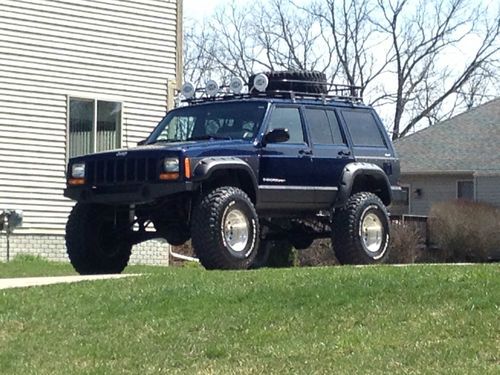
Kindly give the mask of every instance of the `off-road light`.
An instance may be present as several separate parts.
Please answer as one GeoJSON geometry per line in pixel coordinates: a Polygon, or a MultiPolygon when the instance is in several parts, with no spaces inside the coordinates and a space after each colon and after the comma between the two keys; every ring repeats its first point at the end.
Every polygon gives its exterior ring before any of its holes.
{"type": "Polygon", "coordinates": [[[230,83],[229,88],[232,93],[237,94],[237,95],[241,93],[243,89],[244,83],[242,79],[238,77],[236,77],[232,79],[230,83]]]}
{"type": "Polygon", "coordinates": [[[184,84],[181,89],[181,93],[184,98],[189,99],[193,98],[195,94],[195,89],[194,85],[188,82],[184,84]]]}
{"type": "Polygon", "coordinates": [[[208,96],[213,97],[217,95],[219,91],[219,86],[217,82],[213,80],[209,80],[206,85],[206,92],[208,96]]]}
{"type": "Polygon", "coordinates": [[[269,80],[267,76],[264,74],[262,73],[255,76],[254,81],[254,88],[260,92],[265,92],[269,84],[269,80]]]}
{"type": "Polygon", "coordinates": [[[71,172],[71,177],[74,178],[80,179],[85,177],[85,163],[76,163],[72,165],[71,172]]]}

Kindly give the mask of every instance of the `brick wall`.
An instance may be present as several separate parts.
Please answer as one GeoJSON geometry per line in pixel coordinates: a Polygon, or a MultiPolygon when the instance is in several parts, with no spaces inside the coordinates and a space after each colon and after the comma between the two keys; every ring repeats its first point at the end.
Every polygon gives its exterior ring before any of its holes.
{"type": "MultiPolygon", "coordinates": [[[[52,235],[16,235],[15,233],[10,236],[10,260],[19,254],[36,255],[54,261],[60,261],[65,262],[69,261],[66,252],[64,236],[52,235]]],[[[169,253],[168,249],[169,245],[164,241],[158,240],[153,240],[134,246],[129,264],[160,265],[169,265],[169,253]]],[[[5,232],[0,233],[0,261],[6,261],[7,257],[7,244],[5,232]]]]}

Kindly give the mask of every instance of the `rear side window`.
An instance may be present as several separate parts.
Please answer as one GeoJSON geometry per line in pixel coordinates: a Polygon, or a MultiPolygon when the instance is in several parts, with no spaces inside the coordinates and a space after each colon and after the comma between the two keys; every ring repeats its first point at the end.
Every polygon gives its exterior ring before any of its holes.
{"type": "Polygon", "coordinates": [[[345,143],[342,136],[337,119],[333,111],[316,108],[307,108],[305,111],[313,144],[320,145],[343,144],[345,143]]]}
{"type": "Polygon", "coordinates": [[[305,112],[309,128],[309,131],[311,135],[311,139],[313,144],[334,144],[333,134],[332,134],[328,118],[325,111],[321,109],[306,109],[305,112]]]}
{"type": "Polygon", "coordinates": [[[301,119],[300,114],[298,108],[288,107],[276,107],[272,113],[271,118],[269,124],[268,131],[281,128],[289,131],[290,139],[285,143],[305,143],[301,119]]]}
{"type": "Polygon", "coordinates": [[[364,111],[343,110],[342,115],[350,132],[354,146],[365,146],[386,147],[385,141],[373,116],[370,112],[364,111]]]}

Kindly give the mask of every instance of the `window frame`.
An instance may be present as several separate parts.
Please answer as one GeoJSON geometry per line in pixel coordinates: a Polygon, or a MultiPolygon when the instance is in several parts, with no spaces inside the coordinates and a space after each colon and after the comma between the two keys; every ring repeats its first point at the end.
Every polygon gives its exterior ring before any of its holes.
{"type": "Polygon", "coordinates": [[[105,95],[98,95],[86,93],[72,93],[66,95],[66,128],[65,151],[66,164],[70,160],[69,151],[70,127],[70,104],[72,99],[76,100],[91,101],[93,102],[94,110],[92,128],[92,137],[93,141],[92,148],[93,149],[92,153],[96,153],[97,143],[97,110],[99,101],[107,102],[120,103],[121,107],[120,124],[119,128],[117,130],[117,148],[123,148],[123,134],[125,134],[124,127],[124,114],[125,102],[124,98],[105,95]]]}
{"type": "Polygon", "coordinates": [[[468,200],[467,198],[459,197],[459,184],[465,182],[472,183],[472,197],[471,202],[475,202],[476,198],[476,188],[475,184],[474,179],[460,179],[456,180],[456,193],[455,195],[457,200],[468,200]]]}

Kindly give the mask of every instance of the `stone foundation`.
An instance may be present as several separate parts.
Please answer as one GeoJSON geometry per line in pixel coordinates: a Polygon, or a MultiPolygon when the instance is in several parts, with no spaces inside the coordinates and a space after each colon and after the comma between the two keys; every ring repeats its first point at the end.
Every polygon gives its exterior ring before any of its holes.
{"type": "MultiPolygon", "coordinates": [[[[18,255],[22,254],[39,256],[52,261],[68,262],[69,260],[66,251],[64,236],[60,235],[38,235],[16,234],[10,234],[10,260],[14,259],[18,255]]],[[[152,240],[133,247],[132,254],[129,264],[156,265],[169,265],[169,245],[165,241],[157,240],[152,240]]],[[[7,241],[5,232],[0,233],[0,261],[6,262],[7,258],[7,241]]]]}

